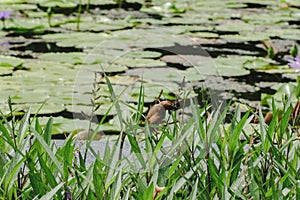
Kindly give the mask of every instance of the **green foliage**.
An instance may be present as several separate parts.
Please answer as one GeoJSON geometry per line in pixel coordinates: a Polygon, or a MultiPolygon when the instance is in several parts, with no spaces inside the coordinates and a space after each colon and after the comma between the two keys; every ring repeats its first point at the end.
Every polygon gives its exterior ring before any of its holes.
{"type": "MultiPolygon", "coordinates": [[[[192,116],[186,123],[180,122],[162,127],[161,134],[153,133],[148,124],[142,128],[138,126],[143,114],[143,98],[139,97],[139,104],[132,114],[132,118],[124,118],[122,111],[118,107],[117,112],[123,127],[123,131],[111,147],[108,140],[105,146],[105,150],[99,154],[90,145],[86,146],[96,159],[90,164],[76,147],[72,137],[67,138],[62,146],[58,147],[51,141],[52,119],[50,118],[45,127],[41,127],[38,118],[30,119],[28,109],[21,120],[14,119],[12,106],[10,103],[11,114],[9,119],[3,114],[1,115],[0,132],[0,165],[0,196],[6,199],[63,199],[70,195],[74,199],[153,199],[155,194],[157,199],[282,199],[295,199],[299,193],[299,143],[297,129],[289,120],[293,109],[287,102],[283,108],[284,112],[279,112],[274,102],[272,103],[273,119],[269,125],[265,124],[261,110],[257,116],[260,122],[257,128],[252,123],[254,116],[250,111],[243,114],[238,106],[232,114],[228,114],[229,104],[223,111],[221,106],[214,111],[209,104],[199,109],[198,105],[191,100],[192,116]],[[130,157],[124,155],[123,148],[124,141],[130,144],[130,157]],[[225,115],[230,115],[231,120],[230,124],[224,123],[225,115]],[[247,126],[252,126],[253,132],[245,131],[247,126]],[[156,193],[157,186],[163,186],[162,191],[156,193]],[[140,129],[144,130],[144,136],[139,135],[140,129]]],[[[115,106],[123,102],[115,95],[113,87],[106,76],[110,92],[115,106]]],[[[140,95],[142,96],[144,88],[141,84],[140,95]]]]}
{"type": "Polygon", "coordinates": [[[290,51],[290,54],[295,58],[298,54],[298,50],[297,45],[294,44],[290,51]]]}

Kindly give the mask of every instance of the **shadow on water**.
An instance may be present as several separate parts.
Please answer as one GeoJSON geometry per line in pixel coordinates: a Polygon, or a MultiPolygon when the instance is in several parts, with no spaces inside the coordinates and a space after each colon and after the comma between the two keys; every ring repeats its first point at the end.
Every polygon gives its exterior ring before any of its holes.
{"type": "Polygon", "coordinates": [[[60,47],[55,44],[57,43],[51,42],[44,42],[40,41],[42,42],[32,42],[28,44],[14,47],[9,48],[12,50],[21,51],[29,51],[41,53],[54,52],[84,52],[82,51],[84,50],[73,47],[60,47]]]}

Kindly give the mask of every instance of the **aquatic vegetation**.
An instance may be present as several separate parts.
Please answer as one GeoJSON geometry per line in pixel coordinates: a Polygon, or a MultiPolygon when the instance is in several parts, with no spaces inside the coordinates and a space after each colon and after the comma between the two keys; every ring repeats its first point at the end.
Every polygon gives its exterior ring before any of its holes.
{"type": "Polygon", "coordinates": [[[3,25],[3,29],[5,29],[5,20],[8,20],[9,19],[11,14],[12,14],[12,11],[3,11],[1,12],[0,13],[0,20],[2,21],[3,25]]]}
{"type": "Polygon", "coordinates": [[[203,199],[296,199],[299,194],[299,105],[300,87],[295,81],[300,71],[300,59],[298,55],[299,37],[299,3],[295,1],[226,1],[220,0],[180,1],[137,0],[133,1],[113,0],[102,0],[42,1],[30,0],[13,4],[8,0],[0,3],[3,8],[14,10],[0,12],[1,28],[5,30],[0,33],[1,41],[0,72],[0,167],[0,196],[7,199],[203,199]],[[178,95],[180,107],[168,107],[169,103],[174,102],[178,95]],[[272,115],[267,122],[263,117],[269,111],[272,115]],[[233,98],[226,106],[220,104],[233,98]],[[155,99],[163,88],[161,98],[155,99]],[[287,65],[286,59],[292,57],[287,65]]]}
{"type": "Polygon", "coordinates": [[[288,60],[289,64],[288,62],[289,67],[293,68],[298,73],[300,73],[300,57],[298,56],[297,55],[294,59],[290,59],[288,60]]]}

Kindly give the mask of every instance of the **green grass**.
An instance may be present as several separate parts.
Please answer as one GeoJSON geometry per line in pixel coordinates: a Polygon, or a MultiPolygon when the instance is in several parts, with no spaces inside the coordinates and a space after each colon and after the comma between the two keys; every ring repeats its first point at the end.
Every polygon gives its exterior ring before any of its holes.
{"type": "MultiPolygon", "coordinates": [[[[51,142],[51,136],[52,118],[48,121],[45,127],[40,126],[38,117],[30,118],[29,109],[20,121],[13,117],[14,110],[9,100],[11,114],[9,119],[1,113],[0,134],[0,199],[67,199],[68,195],[75,199],[153,199],[155,186],[162,186],[166,188],[157,195],[155,199],[300,199],[300,188],[299,137],[297,127],[290,123],[291,105],[287,104],[284,108],[283,116],[279,117],[277,109],[273,103],[273,119],[268,126],[264,122],[261,110],[257,116],[260,122],[258,126],[252,124],[255,114],[250,111],[242,114],[238,106],[231,116],[231,121],[228,125],[224,122],[225,116],[229,114],[229,105],[224,109],[219,108],[207,115],[208,105],[200,109],[197,104],[191,100],[192,116],[187,122],[179,122],[161,127],[161,135],[154,134],[147,123],[144,128],[139,126],[143,111],[143,86],[141,86],[139,103],[130,117],[125,118],[118,104],[123,103],[115,94],[112,86],[107,78],[112,100],[118,112],[119,121],[122,125],[122,130],[113,147],[106,145],[105,150],[100,156],[91,146],[91,141],[87,141],[86,149],[83,153],[78,150],[71,136],[66,139],[60,148],[51,142]],[[124,156],[123,147],[125,141],[130,144],[131,157],[124,156]],[[95,161],[88,165],[86,158],[87,150],[95,156],[95,161]],[[245,131],[248,126],[252,126],[253,132],[245,131]]],[[[169,119],[177,118],[173,112],[169,119]]]]}

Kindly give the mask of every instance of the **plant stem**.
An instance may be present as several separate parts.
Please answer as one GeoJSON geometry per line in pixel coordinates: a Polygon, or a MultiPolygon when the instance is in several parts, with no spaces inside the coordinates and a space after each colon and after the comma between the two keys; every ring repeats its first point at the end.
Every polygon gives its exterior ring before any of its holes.
{"type": "Polygon", "coordinates": [[[89,11],[89,8],[91,0],[88,0],[86,7],[86,11],[89,11]]]}
{"type": "Polygon", "coordinates": [[[77,20],[77,26],[76,27],[78,31],[80,28],[80,21],[82,6],[82,1],[80,0],[79,1],[78,15],[77,20]]]}

